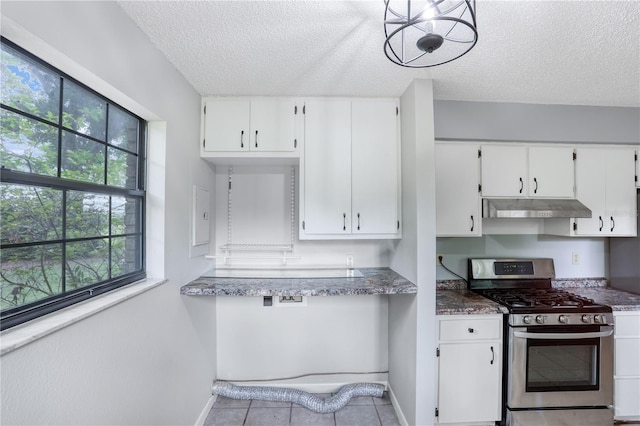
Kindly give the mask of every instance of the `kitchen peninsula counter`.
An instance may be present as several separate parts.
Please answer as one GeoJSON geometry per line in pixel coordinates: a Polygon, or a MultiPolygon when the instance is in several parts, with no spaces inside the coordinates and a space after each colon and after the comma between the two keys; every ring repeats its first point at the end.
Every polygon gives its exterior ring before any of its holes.
{"type": "Polygon", "coordinates": [[[357,268],[362,273],[362,277],[320,278],[230,278],[203,276],[181,287],[179,294],[197,296],[330,296],[415,294],[418,290],[417,286],[389,268],[357,268]]]}

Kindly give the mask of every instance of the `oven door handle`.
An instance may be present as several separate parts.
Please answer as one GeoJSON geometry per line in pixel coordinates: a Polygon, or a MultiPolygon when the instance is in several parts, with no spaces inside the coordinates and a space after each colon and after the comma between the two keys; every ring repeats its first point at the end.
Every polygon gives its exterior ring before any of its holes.
{"type": "Polygon", "coordinates": [[[599,332],[571,333],[534,333],[518,331],[514,331],[514,337],[521,338],[555,340],[580,339],[590,338],[594,338],[607,337],[613,335],[613,329],[599,332]]]}

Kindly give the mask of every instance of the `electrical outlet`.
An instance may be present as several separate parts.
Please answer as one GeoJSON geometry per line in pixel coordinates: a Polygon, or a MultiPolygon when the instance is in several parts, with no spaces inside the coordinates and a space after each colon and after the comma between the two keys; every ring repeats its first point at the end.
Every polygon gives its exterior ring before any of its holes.
{"type": "Polygon", "coordinates": [[[303,296],[279,296],[274,299],[274,306],[279,307],[307,307],[307,298],[303,296]]]}
{"type": "Polygon", "coordinates": [[[575,252],[573,252],[572,255],[572,264],[575,265],[579,265],[580,263],[580,258],[579,253],[575,252]]]}
{"type": "Polygon", "coordinates": [[[354,268],[354,256],[351,254],[347,254],[346,257],[346,264],[347,268],[354,268]]]}
{"type": "Polygon", "coordinates": [[[441,258],[443,261],[443,255],[441,254],[437,254],[436,257],[436,266],[441,266],[441,258]]]}

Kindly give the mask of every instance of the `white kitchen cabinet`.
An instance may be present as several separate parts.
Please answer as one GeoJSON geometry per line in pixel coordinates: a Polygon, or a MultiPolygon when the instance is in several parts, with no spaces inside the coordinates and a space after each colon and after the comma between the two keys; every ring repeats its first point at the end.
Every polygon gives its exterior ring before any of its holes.
{"type": "Polygon", "coordinates": [[[437,142],[435,147],[436,191],[436,236],[441,237],[466,236],[482,236],[482,229],[480,187],[480,161],[479,154],[480,146],[476,144],[448,142],[437,142]]]}
{"type": "Polygon", "coordinates": [[[489,144],[481,146],[481,171],[482,197],[547,198],[574,198],[574,167],[573,148],[562,146],[532,146],[505,144],[489,144]]]}
{"type": "Polygon", "coordinates": [[[352,104],[351,118],[352,202],[352,233],[371,235],[396,235],[399,230],[399,165],[398,123],[397,104],[395,100],[354,100],[352,104]]]}
{"type": "Polygon", "coordinates": [[[437,415],[439,424],[457,423],[462,424],[499,421],[501,417],[502,389],[502,315],[443,315],[438,317],[439,328],[438,361],[438,392],[437,415]]]}
{"type": "Polygon", "coordinates": [[[640,420],[640,312],[628,311],[614,312],[614,331],[614,400],[615,420],[640,420]]]}
{"type": "Polygon", "coordinates": [[[636,185],[639,189],[640,187],[640,146],[636,147],[636,153],[635,157],[636,161],[636,185]]]}
{"type": "Polygon", "coordinates": [[[305,142],[304,153],[301,165],[301,216],[302,228],[299,233],[301,238],[308,235],[343,234],[350,234],[351,230],[351,103],[347,100],[310,100],[305,103],[305,142]]]}
{"type": "Polygon", "coordinates": [[[298,106],[293,99],[268,98],[246,99],[209,98],[204,100],[203,115],[203,152],[293,152],[297,147],[298,142],[296,134],[296,117],[298,113],[298,106]]]}
{"type": "Polygon", "coordinates": [[[342,99],[313,99],[305,102],[305,145],[301,162],[300,209],[300,239],[380,238],[400,238],[399,158],[397,100],[373,99],[346,100],[342,99]]]}
{"type": "Polygon", "coordinates": [[[576,198],[592,211],[592,218],[573,219],[573,231],[576,236],[635,236],[637,232],[637,203],[635,181],[635,153],[633,147],[585,147],[577,149],[576,180],[576,198]]]}

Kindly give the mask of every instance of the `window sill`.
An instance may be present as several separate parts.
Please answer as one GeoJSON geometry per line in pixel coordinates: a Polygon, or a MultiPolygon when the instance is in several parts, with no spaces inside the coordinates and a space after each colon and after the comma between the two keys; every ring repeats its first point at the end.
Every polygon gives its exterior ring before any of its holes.
{"type": "Polygon", "coordinates": [[[0,356],[4,355],[41,338],[64,328],[131,298],[143,293],[166,282],[166,279],[147,278],[103,295],[33,320],[6,330],[0,333],[0,356]]]}

